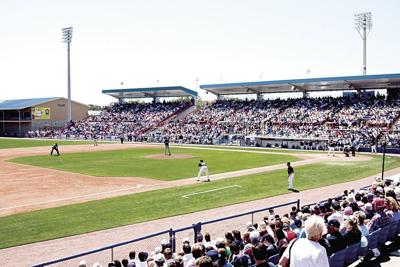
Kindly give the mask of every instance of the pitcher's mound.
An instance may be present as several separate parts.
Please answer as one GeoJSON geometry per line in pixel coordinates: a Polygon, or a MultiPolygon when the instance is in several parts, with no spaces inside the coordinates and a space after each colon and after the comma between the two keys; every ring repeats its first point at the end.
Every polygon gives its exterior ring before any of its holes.
{"type": "Polygon", "coordinates": [[[182,159],[193,158],[193,156],[189,154],[172,154],[171,156],[162,154],[151,154],[153,155],[149,155],[145,156],[145,158],[160,159],[182,159]]]}

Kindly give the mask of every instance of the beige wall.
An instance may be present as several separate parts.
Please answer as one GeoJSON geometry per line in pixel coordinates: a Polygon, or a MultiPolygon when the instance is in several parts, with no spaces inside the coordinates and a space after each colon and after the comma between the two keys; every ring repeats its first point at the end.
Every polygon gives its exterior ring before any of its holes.
{"type": "MultiPolygon", "coordinates": [[[[63,98],[59,99],[38,105],[35,107],[46,107],[50,108],[50,121],[66,121],[67,119],[67,99],[63,98]]],[[[72,101],[72,120],[81,120],[87,117],[88,115],[88,106],[77,102],[72,101]]]]}

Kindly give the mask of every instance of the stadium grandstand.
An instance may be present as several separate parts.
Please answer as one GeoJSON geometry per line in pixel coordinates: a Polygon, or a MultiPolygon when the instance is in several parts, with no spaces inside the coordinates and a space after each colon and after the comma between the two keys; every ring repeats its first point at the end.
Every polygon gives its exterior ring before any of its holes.
{"type": "Polygon", "coordinates": [[[99,115],[86,118],[58,131],[44,131],[34,137],[52,137],[88,139],[95,135],[104,140],[114,140],[121,136],[125,136],[127,140],[153,142],[162,142],[166,136],[176,143],[203,144],[234,144],[267,147],[301,148],[326,150],[330,139],[334,139],[339,149],[347,145],[353,145],[360,149],[368,149],[373,144],[386,142],[388,147],[399,148],[398,133],[400,109],[399,104],[400,74],[375,75],[334,77],[220,84],[209,84],[200,86],[203,90],[217,96],[217,100],[213,102],[203,102],[193,105],[198,93],[180,86],[170,87],[118,89],[103,90],[103,93],[117,98],[118,102],[106,107],[99,115]],[[141,99],[152,98],[153,103],[126,102],[127,99],[141,99]],[[240,95],[256,95],[255,100],[241,99],[240,95]],[[275,94],[286,95],[286,98],[270,98],[275,94]],[[236,99],[223,99],[227,96],[236,96],[236,99]],[[172,101],[166,102],[164,98],[176,98],[172,101]],[[324,92],[324,96],[317,95],[324,92]],[[336,95],[330,96],[333,91],[336,95]],[[163,98],[163,102],[158,101],[163,98]]]}

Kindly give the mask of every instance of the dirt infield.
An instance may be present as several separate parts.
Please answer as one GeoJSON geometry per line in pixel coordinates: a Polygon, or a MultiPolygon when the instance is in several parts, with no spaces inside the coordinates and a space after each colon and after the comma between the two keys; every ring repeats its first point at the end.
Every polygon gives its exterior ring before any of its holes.
{"type": "MultiPolygon", "coordinates": [[[[0,216],[8,215],[35,210],[75,203],[119,195],[125,193],[140,191],[147,186],[152,185],[159,184],[161,181],[137,177],[114,177],[110,178],[104,177],[98,177],[38,167],[7,162],[5,160],[15,157],[33,155],[41,155],[49,153],[49,147],[35,147],[31,148],[21,148],[0,150],[0,179],[1,183],[0,192],[0,216]]],[[[97,151],[125,149],[136,147],[147,147],[143,145],[131,145],[108,144],[95,147],[91,145],[62,146],[61,153],[70,152],[97,151]]]]}
{"type": "MultiPolygon", "coordinates": [[[[0,216],[10,215],[25,212],[53,207],[122,195],[191,184],[196,183],[195,177],[176,181],[166,181],[137,177],[99,177],[63,171],[7,162],[7,159],[23,156],[36,155],[45,155],[49,153],[49,147],[34,147],[30,148],[20,148],[0,150],[0,180],[2,185],[0,189],[0,216]]],[[[60,153],[100,151],[135,148],[140,147],[155,147],[154,145],[136,144],[106,144],[95,147],[89,144],[85,145],[75,145],[63,146],[60,153]]],[[[359,155],[355,158],[346,158],[341,154],[334,157],[328,157],[324,154],[308,154],[301,153],[295,154],[303,160],[296,162],[296,166],[304,165],[324,161],[341,161],[346,162],[353,161],[368,160],[372,158],[365,155],[359,155]]],[[[211,180],[215,180],[252,174],[285,168],[287,164],[268,166],[219,174],[211,175],[211,180]]],[[[193,155],[179,154],[168,156],[161,154],[155,154],[148,157],[160,159],[189,158],[193,155]]],[[[251,153],[261,153],[270,154],[274,152],[262,151],[244,151],[251,153]]],[[[209,148],[213,150],[230,150],[229,148],[224,149],[218,148],[209,148]]],[[[239,150],[231,150],[237,152],[244,152],[239,150]]],[[[205,149],[200,147],[196,149],[205,149]]],[[[286,154],[282,152],[278,154],[286,154]]]]}
{"type": "Polygon", "coordinates": [[[149,155],[145,156],[145,158],[160,159],[168,159],[166,160],[173,159],[184,159],[193,158],[193,156],[189,154],[174,154],[170,155],[160,154],[151,154],[153,155],[149,155]]]}

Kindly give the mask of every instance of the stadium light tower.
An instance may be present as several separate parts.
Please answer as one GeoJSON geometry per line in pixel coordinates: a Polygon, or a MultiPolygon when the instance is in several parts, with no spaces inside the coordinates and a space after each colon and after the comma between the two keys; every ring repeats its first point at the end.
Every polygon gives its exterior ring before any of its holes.
{"type": "Polygon", "coordinates": [[[67,113],[67,119],[68,123],[72,120],[71,101],[71,84],[70,65],[70,49],[72,38],[73,29],[72,27],[62,28],[63,35],[62,33],[63,41],[63,42],[67,44],[67,53],[68,57],[67,62],[67,68],[68,90],[68,94],[67,113]]]}
{"type": "Polygon", "coordinates": [[[363,41],[363,75],[366,75],[366,45],[367,37],[369,34],[371,30],[372,26],[372,16],[371,12],[365,12],[363,13],[359,13],[354,15],[355,17],[354,25],[356,30],[357,30],[363,41]]]}

